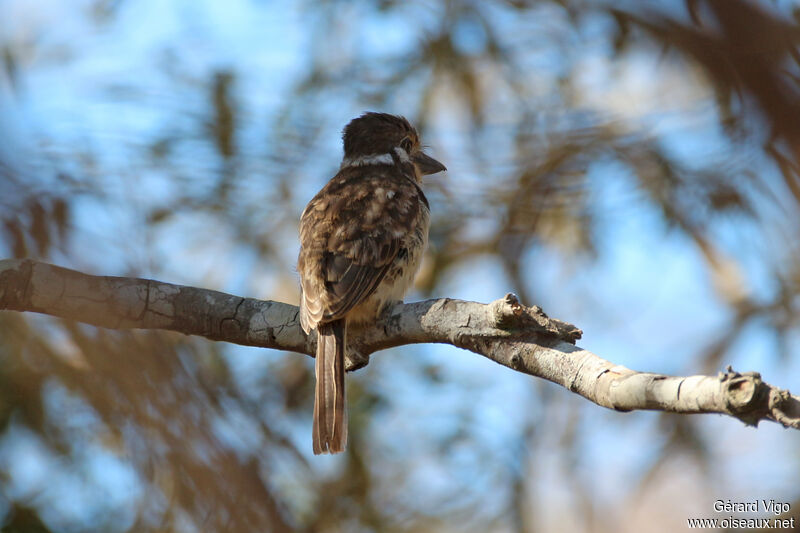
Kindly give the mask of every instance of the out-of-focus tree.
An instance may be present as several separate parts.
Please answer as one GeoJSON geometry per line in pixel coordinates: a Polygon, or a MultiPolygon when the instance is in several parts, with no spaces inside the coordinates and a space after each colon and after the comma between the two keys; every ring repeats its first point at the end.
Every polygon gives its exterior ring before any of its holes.
{"type": "MultiPolygon", "coordinates": [[[[197,67],[197,38],[176,30],[174,42],[145,53],[144,68],[122,53],[111,77],[101,67],[87,80],[69,69],[131,31],[131,12],[156,8],[149,2],[95,0],[64,8],[69,21],[97,37],[89,38],[43,26],[31,34],[0,28],[3,68],[0,119],[0,257],[35,257],[99,274],[144,275],[294,302],[297,296],[293,267],[297,219],[303,204],[336,168],[338,131],[346,120],[368,108],[404,112],[452,170],[449,178],[429,184],[434,210],[430,250],[419,281],[419,295],[435,294],[455,272],[483,261],[499,266],[507,285],[530,305],[548,297],[533,283],[539,258],[555,254],[563,266],[603,260],[611,216],[597,205],[597,190],[617,184],[623,209],[652,209],[665,230],[678,234],[702,257],[719,300],[734,317],[694,354],[703,370],[714,371],[745,329],[755,323],[773,332],[785,358],[799,325],[800,257],[796,230],[800,216],[800,115],[797,12],[777,1],[701,0],[662,3],[554,1],[318,2],[232,6],[268,21],[276,10],[289,10],[304,44],[291,48],[291,32],[274,23],[242,47],[242,58],[219,65],[197,67]],[[634,111],[636,101],[600,106],[604,84],[591,76],[595,63],[619,70],[643,57],[660,58],[662,99],[682,118],[700,113],[717,126],[715,148],[691,152],[655,125],[660,117],[634,111]],[[63,124],[25,114],[53,69],[70,84],[88,83],[92,115],[63,124]],[[285,69],[281,92],[265,95],[262,87],[274,77],[246,59],[248,50],[283,50],[296,66],[285,69]],[[763,245],[742,254],[744,235],[763,245]],[[752,290],[756,274],[769,281],[763,290],[752,290]],[[144,75],[120,74],[141,67],[144,75]]],[[[466,402],[455,400],[449,423],[399,450],[379,436],[414,421],[398,420],[378,372],[370,367],[350,380],[351,442],[347,455],[333,467],[311,461],[307,447],[314,378],[306,362],[265,353],[257,377],[236,375],[237,357],[254,357],[228,346],[162,333],[119,333],[36,316],[2,313],[0,317],[0,490],[6,531],[366,531],[537,530],[537,506],[547,505],[547,489],[537,477],[556,445],[576,511],[571,523],[586,530],[613,531],[619,525],[595,509],[604,503],[581,483],[577,457],[581,454],[583,405],[533,384],[522,401],[548,406],[528,413],[499,451],[466,402]]],[[[646,487],[664,463],[682,453],[706,466],[710,449],[694,420],[663,415],[660,427],[660,454],[638,480],[646,487]]],[[[413,395],[449,388],[440,365],[392,360],[413,395]]],[[[10,2],[20,17],[48,7],[46,2],[10,2]]]]}

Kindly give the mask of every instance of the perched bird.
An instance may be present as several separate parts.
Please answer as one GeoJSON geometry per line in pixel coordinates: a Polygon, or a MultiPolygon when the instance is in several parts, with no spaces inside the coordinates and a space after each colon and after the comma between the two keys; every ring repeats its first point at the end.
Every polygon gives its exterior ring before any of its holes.
{"type": "Polygon", "coordinates": [[[429,204],[420,187],[422,176],[446,170],[445,166],[422,151],[418,134],[405,118],[384,113],[368,112],[350,122],[343,131],[344,157],[338,172],[307,205],[302,214],[300,225],[300,250],[297,267],[301,280],[300,322],[305,333],[317,330],[315,406],[313,420],[313,450],[315,454],[340,452],[345,449],[347,438],[344,367],[348,325],[373,323],[388,305],[402,299],[417,273],[427,243],[429,224],[429,204]]]}

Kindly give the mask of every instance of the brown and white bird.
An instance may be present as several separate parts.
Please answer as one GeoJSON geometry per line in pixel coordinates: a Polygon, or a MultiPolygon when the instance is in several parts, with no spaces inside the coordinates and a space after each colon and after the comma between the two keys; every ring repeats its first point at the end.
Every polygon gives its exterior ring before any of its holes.
{"type": "Polygon", "coordinates": [[[297,267],[301,280],[300,320],[304,332],[317,329],[316,382],[313,427],[313,450],[315,454],[340,452],[345,449],[347,438],[347,418],[345,400],[345,355],[348,325],[369,324],[379,317],[388,304],[401,300],[416,275],[427,243],[429,224],[429,205],[420,187],[422,176],[446,170],[445,166],[422,151],[418,134],[405,118],[383,113],[368,112],[351,121],[343,131],[344,157],[339,171],[307,205],[301,217],[300,228],[301,245],[297,267]]]}

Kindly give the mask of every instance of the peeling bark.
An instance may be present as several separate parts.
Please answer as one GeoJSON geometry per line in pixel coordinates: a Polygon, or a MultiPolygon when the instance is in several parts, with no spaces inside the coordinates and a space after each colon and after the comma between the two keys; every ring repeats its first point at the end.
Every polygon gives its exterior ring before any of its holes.
{"type": "MultiPolygon", "coordinates": [[[[766,419],[800,430],[800,398],[763,382],[757,372],[739,374],[730,369],[716,376],[675,377],[635,371],[612,363],[574,345],[582,332],[573,325],[547,317],[540,308],[522,306],[512,294],[489,304],[443,298],[392,306],[378,323],[368,328],[351,330],[348,371],[365,366],[374,351],[414,343],[446,343],[471,351],[519,372],[547,379],[601,406],[619,411],[654,410],[681,413],[717,413],[732,416],[751,426],[766,419]]],[[[315,354],[315,337],[304,335],[298,320],[298,307],[289,304],[245,298],[210,290],[136,278],[94,276],[32,260],[4,260],[0,262],[0,310],[42,313],[112,329],[164,329],[231,343],[291,351],[309,355],[315,354]]]]}

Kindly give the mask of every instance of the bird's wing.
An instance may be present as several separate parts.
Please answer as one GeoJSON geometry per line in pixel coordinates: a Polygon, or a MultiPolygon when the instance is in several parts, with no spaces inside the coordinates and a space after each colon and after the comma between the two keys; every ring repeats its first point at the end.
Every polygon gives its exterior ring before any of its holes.
{"type": "Polygon", "coordinates": [[[335,252],[327,250],[317,253],[307,253],[305,249],[301,249],[301,258],[298,269],[301,276],[302,299],[301,304],[301,320],[304,330],[308,331],[321,322],[326,322],[340,318],[371,295],[382,281],[401,248],[401,238],[393,237],[389,231],[377,233],[363,233],[337,245],[335,252]]]}
{"type": "Polygon", "coordinates": [[[328,305],[324,315],[325,320],[334,320],[342,317],[354,307],[363,301],[373,293],[385,276],[389,268],[400,250],[400,239],[395,238],[383,239],[370,236],[364,236],[358,241],[352,243],[355,248],[365,248],[372,247],[376,249],[374,253],[356,254],[348,254],[330,253],[326,254],[325,266],[326,284],[328,305]]]}
{"type": "Polygon", "coordinates": [[[308,204],[301,219],[301,250],[298,265],[303,293],[301,320],[306,331],[321,322],[326,322],[340,318],[371,295],[383,279],[403,246],[403,239],[410,231],[421,209],[418,188],[406,179],[398,179],[380,172],[366,177],[353,170],[341,172],[308,204]]]}

